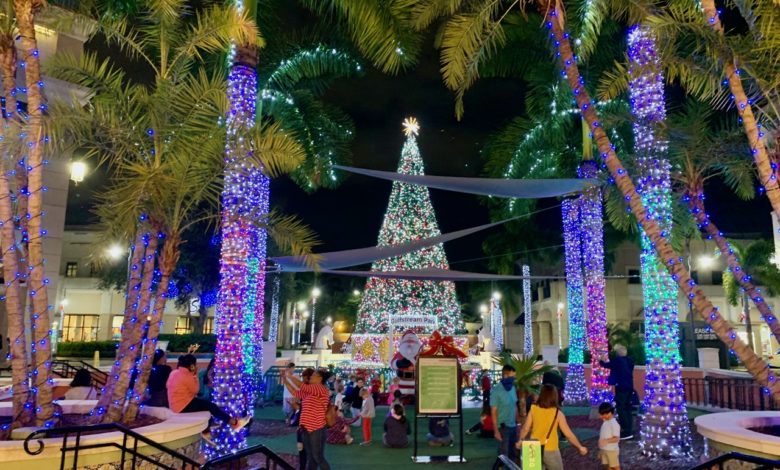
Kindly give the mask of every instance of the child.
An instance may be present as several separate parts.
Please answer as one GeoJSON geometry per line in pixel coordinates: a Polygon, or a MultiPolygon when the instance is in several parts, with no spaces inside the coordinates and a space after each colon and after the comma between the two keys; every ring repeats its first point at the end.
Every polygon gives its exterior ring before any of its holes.
{"type": "Polygon", "coordinates": [[[601,463],[609,468],[609,470],[619,470],[619,453],[620,427],[614,416],[614,408],[611,403],[605,402],[599,406],[599,413],[603,422],[600,431],[598,444],[600,452],[601,463]]]}
{"type": "Polygon", "coordinates": [[[449,422],[447,418],[429,418],[429,432],[426,437],[430,446],[434,447],[451,446],[454,438],[449,428],[449,422]]]}
{"type": "Polygon", "coordinates": [[[345,398],[344,389],[344,385],[341,383],[337,383],[336,388],[336,394],[334,400],[334,405],[338,411],[342,411],[344,403],[344,396],[345,398]]]}
{"type": "Polygon", "coordinates": [[[382,439],[384,446],[391,448],[402,448],[408,446],[408,436],[411,432],[410,424],[404,415],[404,408],[400,405],[394,405],[389,416],[385,419],[384,428],[385,432],[382,439]]]}
{"type": "Polygon", "coordinates": [[[395,396],[395,392],[400,390],[400,377],[394,377],[388,391],[388,398],[387,402],[391,409],[392,410],[394,404],[395,396]]]}
{"type": "Polygon", "coordinates": [[[367,446],[371,444],[372,437],[371,430],[372,421],[375,416],[375,410],[374,401],[368,388],[363,388],[360,393],[363,400],[360,412],[360,416],[362,419],[362,426],[364,441],[359,445],[363,446],[367,446]]]}
{"type": "Polygon", "coordinates": [[[342,410],[337,410],[337,418],[335,424],[327,430],[327,436],[326,440],[327,444],[343,444],[350,445],[354,440],[350,434],[350,424],[360,417],[356,417],[349,419],[345,418],[342,410]]]}
{"type": "Polygon", "coordinates": [[[472,434],[479,431],[479,437],[486,438],[494,438],[494,430],[490,407],[489,403],[483,404],[483,405],[483,406],[479,422],[466,431],[466,434],[472,434]]]}

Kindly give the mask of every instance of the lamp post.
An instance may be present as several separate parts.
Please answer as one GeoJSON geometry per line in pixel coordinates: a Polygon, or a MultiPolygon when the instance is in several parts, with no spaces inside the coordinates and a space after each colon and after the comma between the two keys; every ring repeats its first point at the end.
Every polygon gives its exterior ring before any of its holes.
{"type": "Polygon", "coordinates": [[[299,301],[296,305],[296,309],[294,313],[294,317],[296,322],[297,330],[295,344],[299,344],[301,340],[301,328],[302,314],[305,309],[306,305],[304,301],[299,301]]]}
{"type": "Polygon", "coordinates": [[[311,292],[312,301],[311,322],[311,331],[310,342],[313,343],[316,332],[316,304],[317,300],[322,293],[320,289],[315,286],[311,292]]]}
{"type": "Polygon", "coordinates": [[[561,319],[563,312],[564,305],[562,302],[558,302],[557,307],[557,320],[558,336],[559,350],[563,350],[562,343],[562,338],[561,319]]]}
{"type": "Polygon", "coordinates": [[[84,180],[88,169],[86,163],[79,161],[73,161],[70,165],[70,178],[76,185],[84,180]]]}

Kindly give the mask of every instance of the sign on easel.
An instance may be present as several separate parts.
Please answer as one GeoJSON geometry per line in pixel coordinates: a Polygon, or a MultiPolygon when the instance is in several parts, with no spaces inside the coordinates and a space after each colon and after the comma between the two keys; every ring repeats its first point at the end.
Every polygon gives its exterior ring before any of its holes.
{"type": "Polygon", "coordinates": [[[414,463],[425,463],[437,461],[460,463],[466,462],[463,453],[463,419],[461,403],[460,363],[457,357],[451,356],[420,356],[417,361],[415,369],[416,381],[416,411],[414,435],[414,451],[412,459],[414,463]],[[460,430],[460,438],[459,455],[439,456],[418,456],[417,433],[417,420],[422,418],[454,418],[459,420],[460,430]]]}
{"type": "Polygon", "coordinates": [[[457,358],[447,357],[420,357],[417,361],[416,372],[418,380],[417,395],[417,414],[452,415],[460,413],[460,389],[458,369],[459,365],[457,358]]]}

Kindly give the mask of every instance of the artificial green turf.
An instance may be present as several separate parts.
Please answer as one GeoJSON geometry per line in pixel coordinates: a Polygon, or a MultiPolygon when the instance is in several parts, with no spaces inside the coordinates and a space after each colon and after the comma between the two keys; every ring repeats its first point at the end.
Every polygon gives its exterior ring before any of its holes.
{"type": "MultiPolygon", "coordinates": [[[[372,424],[373,442],[372,446],[362,447],[357,445],[362,439],[362,429],[352,427],[352,435],[356,440],[350,445],[327,445],[326,450],[326,457],[334,470],[359,470],[415,468],[419,466],[411,462],[412,446],[405,449],[392,449],[384,448],[381,443],[383,421],[388,407],[377,407],[377,415],[372,424]]],[[[467,470],[472,469],[486,470],[491,468],[497,456],[497,440],[464,435],[464,453],[467,463],[436,464],[437,467],[467,470]]],[[[425,439],[428,423],[425,418],[418,421],[418,455],[457,455],[459,450],[458,440],[458,421],[453,418],[450,422],[451,430],[456,437],[455,445],[451,447],[437,448],[429,447],[425,439]]],[[[279,453],[297,453],[295,433],[282,436],[266,437],[250,436],[249,445],[260,443],[279,453]]],[[[255,410],[255,419],[283,419],[281,408],[277,406],[255,410]]],[[[478,421],[480,408],[466,408],[464,412],[464,431],[478,421]]],[[[579,440],[590,439],[598,433],[590,429],[573,429],[579,440]]],[[[588,414],[590,408],[565,408],[567,415],[577,415],[588,414]]],[[[413,407],[408,407],[407,414],[413,418],[413,407]]]]}

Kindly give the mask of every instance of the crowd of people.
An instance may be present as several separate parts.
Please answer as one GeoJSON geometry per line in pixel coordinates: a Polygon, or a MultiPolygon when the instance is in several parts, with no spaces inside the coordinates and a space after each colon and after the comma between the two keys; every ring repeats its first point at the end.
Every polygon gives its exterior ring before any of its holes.
{"type": "MultiPolygon", "coordinates": [[[[387,405],[381,442],[385,448],[400,449],[409,446],[411,430],[398,380],[389,383],[382,396],[377,379],[368,383],[363,376],[333,377],[329,370],[308,368],[299,376],[295,373],[295,363],[289,363],[281,376],[284,392],[284,410],[288,424],[298,427],[300,468],[305,470],[330,469],[325,453],[325,445],[351,445],[355,440],[351,431],[361,429],[361,446],[373,445],[372,426],[380,405],[387,405]]],[[[529,439],[540,445],[543,468],[547,470],[562,470],[564,466],[559,444],[559,433],[583,456],[588,452],[570,428],[562,406],[565,381],[556,369],[545,372],[541,379],[538,393],[529,398],[527,403],[519,403],[516,385],[516,370],[508,364],[503,366],[501,379],[494,383],[488,372],[484,373],[479,381],[483,403],[479,421],[467,430],[465,434],[498,441],[498,453],[518,463],[524,441],[529,439]],[[520,406],[526,407],[527,415],[521,420],[520,406]]],[[[633,393],[633,362],[627,356],[625,347],[616,345],[614,358],[603,357],[601,361],[603,367],[610,369],[609,384],[615,387],[616,406],[611,403],[603,403],[598,407],[602,423],[598,441],[599,455],[602,465],[610,470],[619,470],[619,444],[621,440],[632,438],[631,397],[633,393]]],[[[429,418],[426,439],[430,447],[453,446],[454,439],[448,418],[429,418]]]]}

